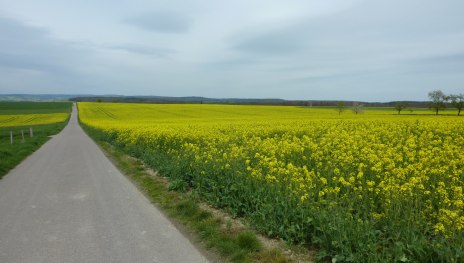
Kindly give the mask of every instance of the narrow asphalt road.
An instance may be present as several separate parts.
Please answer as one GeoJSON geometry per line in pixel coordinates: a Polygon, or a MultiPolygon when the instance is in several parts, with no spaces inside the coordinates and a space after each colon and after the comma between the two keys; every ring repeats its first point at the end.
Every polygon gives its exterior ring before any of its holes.
{"type": "Polygon", "coordinates": [[[105,156],[94,142],[86,135],[78,124],[76,108],[73,112],[67,127],[14,169],[0,181],[0,263],[17,262],[26,263],[80,262],[121,262],[125,263],[140,262],[207,262],[206,258],[145,198],[127,178],[123,176],[105,156]]]}

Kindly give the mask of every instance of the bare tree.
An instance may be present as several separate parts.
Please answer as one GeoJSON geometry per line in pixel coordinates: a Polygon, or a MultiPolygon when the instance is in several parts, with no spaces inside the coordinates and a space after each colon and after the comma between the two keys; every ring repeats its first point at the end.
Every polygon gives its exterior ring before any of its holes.
{"type": "Polygon", "coordinates": [[[340,115],[345,109],[345,105],[344,101],[338,101],[337,104],[337,110],[339,114],[340,115]]]}
{"type": "Polygon", "coordinates": [[[435,90],[428,93],[428,97],[429,97],[431,101],[431,106],[430,106],[435,112],[437,116],[439,112],[439,110],[446,108],[445,101],[446,103],[447,97],[441,90],[435,90]]]}
{"type": "Polygon", "coordinates": [[[404,102],[399,102],[395,105],[394,109],[395,107],[395,109],[398,113],[398,115],[400,114],[402,110],[406,109],[408,107],[408,103],[404,102]]]}
{"type": "Polygon", "coordinates": [[[451,105],[452,103],[453,107],[457,108],[458,112],[458,116],[460,116],[460,114],[464,106],[464,94],[451,94],[449,97],[450,101],[451,99],[451,105]]]}
{"type": "Polygon", "coordinates": [[[364,111],[364,105],[358,102],[354,102],[352,108],[352,112],[356,114],[356,115],[358,114],[362,114],[364,111]]]}

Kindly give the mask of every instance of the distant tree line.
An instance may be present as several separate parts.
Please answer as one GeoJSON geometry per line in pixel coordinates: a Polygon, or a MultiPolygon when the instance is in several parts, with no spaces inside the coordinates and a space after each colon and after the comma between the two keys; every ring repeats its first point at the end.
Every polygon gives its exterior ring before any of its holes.
{"type": "Polygon", "coordinates": [[[458,116],[460,116],[460,114],[464,106],[464,94],[452,94],[448,95],[444,94],[441,90],[435,90],[428,93],[428,96],[431,101],[430,108],[434,110],[435,114],[438,115],[439,111],[445,109],[447,105],[447,103],[458,110],[458,116]]]}
{"type": "Polygon", "coordinates": [[[464,106],[464,94],[453,94],[447,95],[439,90],[435,90],[428,93],[430,101],[403,101],[381,102],[359,102],[353,101],[295,100],[271,99],[239,99],[235,98],[221,99],[198,97],[173,97],[151,96],[102,96],[76,97],[69,100],[79,102],[84,101],[97,102],[144,103],[167,104],[182,104],[186,103],[190,104],[194,103],[199,104],[221,104],[244,105],[271,105],[292,106],[315,107],[324,106],[335,107],[339,114],[343,113],[345,110],[349,109],[355,114],[362,114],[364,111],[364,107],[392,107],[399,114],[406,109],[419,108],[424,108],[429,107],[438,115],[440,110],[444,109],[448,106],[455,107],[458,111],[459,116],[464,106]],[[346,105],[352,105],[350,108],[346,105]]]}
{"type": "MultiPolygon", "coordinates": [[[[448,106],[456,108],[458,112],[457,114],[459,117],[464,107],[464,94],[452,94],[448,95],[444,94],[441,90],[435,90],[428,93],[430,101],[428,106],[438,115],[440,110],[444,110],[448,106]]],[[[393,107],[398,114],[399,115],[404,110],[409,108],[411,112],[412,110],[408,102],[404,101],[399,101],[394,104],[393,107]]],[[[357,102],[352,102],[351,110],[355,115],[364,113],[364,104],[357,102]]],[[[346,106],[345,101],[338,101],[335,106],[337,111],[339,115],[345,111],[347,107],[346,106]]],[[[390,103],[383,103],[382,106],[392,106],[390,101],[390,103]]],[[[414,107],[418,105],[414,102],[412,102],[414,107]]]]}

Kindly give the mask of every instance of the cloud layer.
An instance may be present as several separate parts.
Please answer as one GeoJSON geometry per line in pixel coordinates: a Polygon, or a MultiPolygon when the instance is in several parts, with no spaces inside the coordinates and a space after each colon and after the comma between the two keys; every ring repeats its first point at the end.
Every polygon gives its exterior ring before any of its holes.
{"type": "Polygon", "coordinates": [[[460,12],[464,7],[464,2],[455,0],[437,1],[432,0],[390,1],[334,0],[321,1],[311,0],[271,0],[222,2],[202,0],[187,3],[179,1],[134,1],[126,4],[107,1],[74,5],[57,3],[50,0],[13,2],[0,0],[0,32],[2,39],[0,46],[0,93],[80,93],[142,95],[278,98],[295,99],[319,99],[381,101],[426,99],[429,90],[440,89],[447,93],[462,93],[464,85],[464,27],[464,18],[460,12]]]}

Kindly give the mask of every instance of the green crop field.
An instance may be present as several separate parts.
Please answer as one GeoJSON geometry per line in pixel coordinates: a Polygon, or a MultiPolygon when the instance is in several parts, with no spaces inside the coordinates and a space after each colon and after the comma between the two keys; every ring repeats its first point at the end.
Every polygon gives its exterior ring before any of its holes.
{"type": "Polygon", "coordinates": [[[71,109],[71,102],[0,102],[0,115],[33,114],[40,114],[61,113],[69,113],[71,109]]]}
{"type": "Polygon", "coordinates": [[[0,178],[43,144],[53,135],[62,130],[65,125],[71,110],[71,102],[0,102],[0,178]]]}

